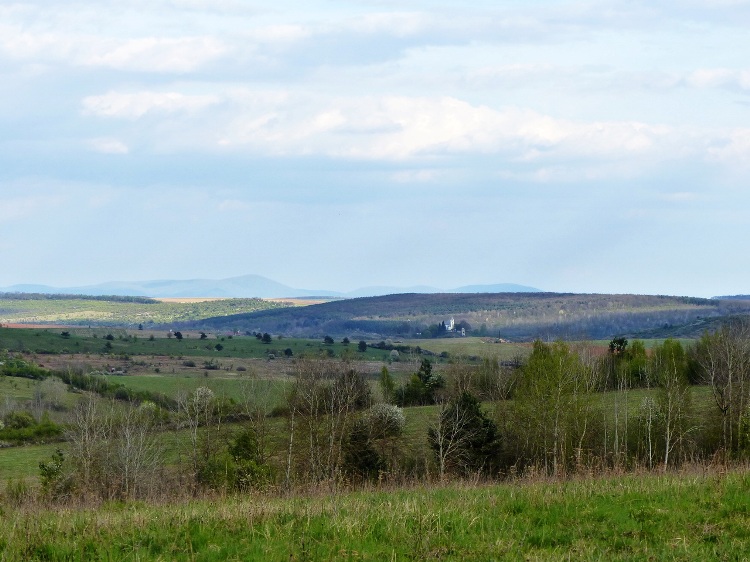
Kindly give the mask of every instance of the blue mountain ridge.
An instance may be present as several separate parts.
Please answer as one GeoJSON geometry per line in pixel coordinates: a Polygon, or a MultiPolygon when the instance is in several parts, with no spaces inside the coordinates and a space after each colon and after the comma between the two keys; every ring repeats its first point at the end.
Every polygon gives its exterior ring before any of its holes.
{"type": "Polygon", "coordinates": [[[213,297],[222,298],[303,298],[307,297],[350,298],[405,293],[489,293],[512,292],[542,292],[536,288],[517,284],[505,283],[482,285],[469,285],[447,290],[428,286],[399,287],[395,286],[379,286],[365,287],[347,292],[341,292],[322,289],[297,289],[259,275],[245,275],[225,279],[153,280],[134,282],[122,282],[114,281],[91,285],[64,287],[57,287],[34,284],[21,284],[0,288],[1,292],[39,293],[44,294],[76,294],[98,296],[110,295],[123,296],[145,296],[159,298],[213,297]]]}

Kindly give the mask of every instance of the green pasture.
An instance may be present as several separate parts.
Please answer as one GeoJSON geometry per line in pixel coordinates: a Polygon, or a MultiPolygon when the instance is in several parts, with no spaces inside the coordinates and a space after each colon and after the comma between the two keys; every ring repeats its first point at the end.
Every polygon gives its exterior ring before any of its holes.
{"type": "Polygon", "coordinates": [[[418,346],[422,349],[427,350],[439,356],[442,352],[447,352],[450,358],[457,358],[473,356],[484,358],[497,358],[502,361],[509,361],[519,357],[526,358],[530,352],[529,344],[509,343],[496,343],[495,338],[477,337],[454,337],[452,338],[416,339],[405,340],[404,344],[414,347],[418,346]]]}
{"type": "Polygon", "coordinates": [[[114,356],[112,357],[155,355],[178,357],[197,357],[206,359],[237,358],[267,358],[271,355],[280,358],[287,357],[289,349],[293,357],[324,355],[349,358],[353,360],[390,360],[390,351],[369,347],[364,353],[357,350],[357,342],[353,341],[347,345],[338,340],[329,345],[320,340],[275,337],[268,345],[253,336],[206,333],[206,339],[201,339],[201,332],[184,332],[181,340],[174,336],[169,337],[169,331],[157,332],[141,331],[136,329],[80,328],[0,328],[0,350],[41,354],[62,354],[114,356]]]}
{"type": "Polygon", "coordinates": [[[109,503],[92,509],[17,509],[5,506],[0,522],[0,558],[7,561],[95,559],[118,560],[285,560],[437,560],[460,561],[511,560],[602,560],[625,561],[656,560],[743,560],[750,551],[750,526],[746,515],[750,501],[750,475],[740,472],[721,476],[710,473],[626,476],[558,482],[514,482],[496,485],[449,484],[405,489],[284,497],[269,495],[234,496],[161,505],[109,503]]]}
{"type": "MultiPolygon", "coordinates": [[[[0,375],[0,401],[4,402],[7,399],[17,403],[23,404],[32,401],[36,390],[43,381],[30,379],[0,375]]],[[[71,408],[77,401],[80,395],[67,391],[61,397],[61,405],[67,408],[71,408]]]]}
{"type": "Polygon", "coordinates": [[[28,445],[5,448],[0,448],[0,490],[4,487],[5,481],[12,479],[28,479],[33,482],[38,478],[40,462],[48,460],[54,451],[59,448],[65,449],[68,446],[64,443],[52,443],[54,444],[32,445],[28,445]]]}
{"type": "MultiPolygon", "coordinates": [[[[121,384],[130,390],[160,393],[172,398],[176,397],[181,393],[189,393],[200,387],[208,387],[218,396],[229,398],[238,401],[244,396],[263,397],[269,400],[269,409],[282,403],[290,383],[283,379],[258,379],[236,375],[215,374],[203,375],[204,371],[190,375],[149,375],[127,376],[103,375],[109,383],[121,384]]],[[[215,373],[214,370],[207,373],[215,373]]]]}
{"type": "Polygon", "coordinates": [[[88,326],[95,325],[130,326],[137,327],[140,323],[147,327],[154,324],[165,324],[198,320],[209,317],[238,314],[291,306],[292,303],[273,302],[260,299],[224,299],[199,302],[174,302],[170,301],[130,302],[119,300],[112,301],[96,299],[62,299],[41,298],[37,299],[0,299],[0,323],[28,323],[32,324],[47,323],[88,326]]]}
{"type": "MultiPolygon", "coordinates": [[[[207,333],[203,340],[199,331],[185,331],[180,341],[166,330],[157,332],[133,329],[99,328],[0,328],[0,350],[40,354],[75,355],[111,357],[146,356],[194,357],[202,360],[240,358],[266,359],[270,357],[281,358],[325,355],[355,360],[391,362],[394,358],[389,350],[369,346],[364,353],[357,350],[358,341],[352,340],[347,346],[338,339],[332,344],[325,344],[322,339],[274,337],[270,343],[264,343],[253,336],[207,333]]],[[[456,338],[410,339],[393,345],[410,347],[412,351],[400,351],[398,361],[403,362],[415,361],[423,357],[415,352],[417,347],[433,354],[428,356],[434,363],[472,357],[481,358],[496,358],[503,362],[527,357],[530,352],[530,344],[514,343],[499,343],[493,338],[468,337],[456,338]]],[[[647,349],[664,342],[662,340],[644,340],[647,349]]],[[[609,341],[599,340],[587,342],[605,349],[609,341]]],[[[693,344],[695,340],[681,339],[683,346],[693,344]]]]}
{"type": "Polygon", "coordinates": [[[33,399],[35,389],[40,382],[36,380],[28,379],[18,377],[0,376],[0,398],[4,399],[8,398],[19,401],[29,401],[33,399]]]}

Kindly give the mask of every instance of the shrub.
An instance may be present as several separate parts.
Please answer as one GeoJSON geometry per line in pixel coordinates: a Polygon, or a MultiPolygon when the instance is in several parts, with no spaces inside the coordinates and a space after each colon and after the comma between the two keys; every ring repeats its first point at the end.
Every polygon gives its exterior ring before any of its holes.
{"type": "Polygon", "coordinates": [[[401,435],[405,426],[405,417],[402,408],[390,404],[380,403],[372,406],[366,413],[366,420],[369,427],[370,433],[374,438],[397,437],[401,435]]]}
{"type": "Polygon", "coordinates": [[[13,411],[5,415],[4,420],[5,428],[14,430],[28,428],[36,425],[36,421],[32,414],[26,411],[13,411]]]}
{"type": "Polygon", "coordinates": [[[55,500],[71,494],[73,490],[73,480],[70,474],[66,474],[64,470],[66,465],[64,453],[61,449],[57,449],[52,455],[49,461],[39,463],[41,489],[43,497],[55,500]]]}

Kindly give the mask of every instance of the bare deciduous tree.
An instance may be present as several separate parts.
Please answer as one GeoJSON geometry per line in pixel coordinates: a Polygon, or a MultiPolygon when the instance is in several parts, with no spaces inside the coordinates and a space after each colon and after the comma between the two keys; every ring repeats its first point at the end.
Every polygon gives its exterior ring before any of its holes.
{"type": "Polygon", "coordinates": [[[698,344],[697,351],[698,361],[701,367],[704,382],[710,385],[715,403],[721,414],[723,445],[725,456],[729,457],[736,454],[740,447],[740,426],[742,418],[749,405],[750,377],[750,322],[737,320],[723,327],[713,334],[705,334],[698,344]]]}

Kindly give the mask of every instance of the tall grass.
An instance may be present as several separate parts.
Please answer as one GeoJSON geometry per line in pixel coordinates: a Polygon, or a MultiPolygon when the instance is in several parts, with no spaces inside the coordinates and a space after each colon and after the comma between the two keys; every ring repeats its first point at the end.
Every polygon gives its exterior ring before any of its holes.
{"type": "Polygon", "coordinates": [[[93,509],[56,509],[43,506],[21,509],[5,506],[0,521],[0,558],[4,560],[62,560],[85,559],[130,560],[531,560],[681,560],[740,559],[750,551],[750,478],[745,471],[720,476],[709,471],[657,476],[626,476],[558,482],[525,482],[496,485],[453,484],[449,486],[283,497],[274,495],[234,496],[164,505],[108,503],[93,509]]]}

